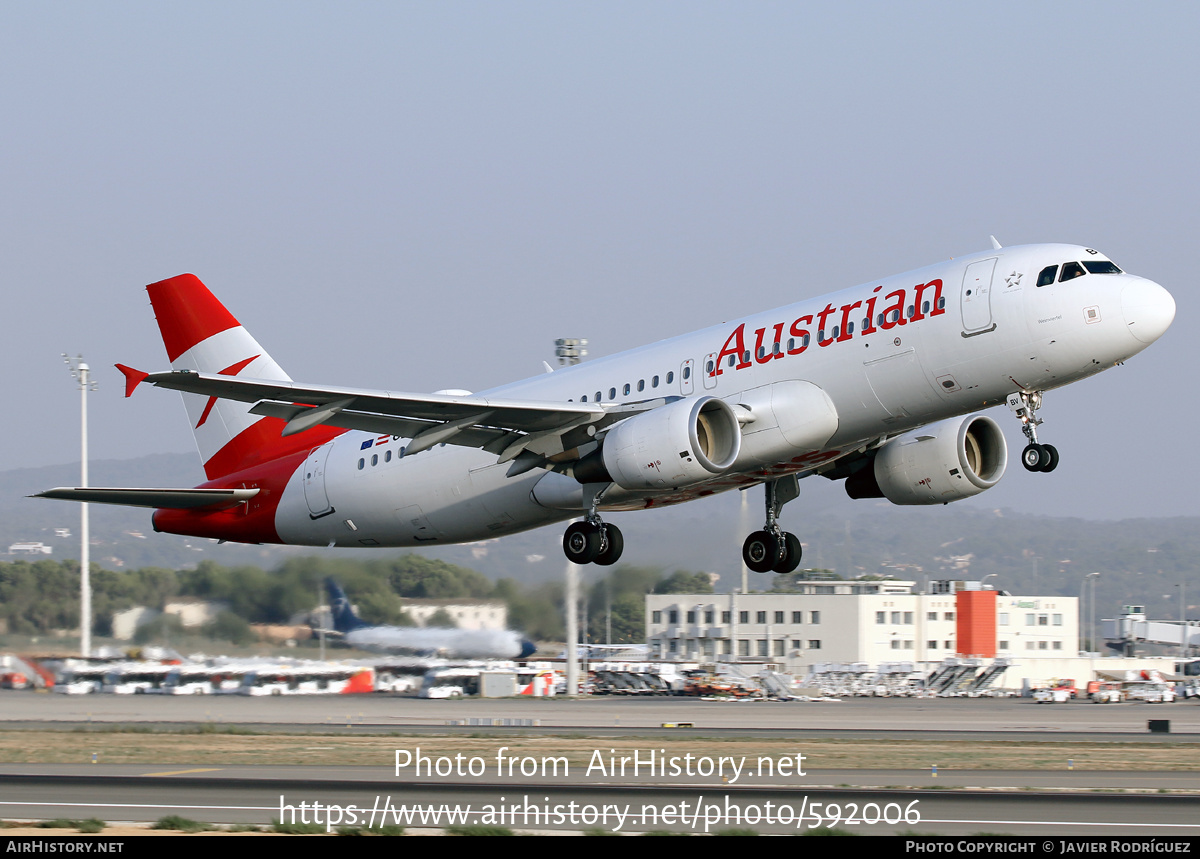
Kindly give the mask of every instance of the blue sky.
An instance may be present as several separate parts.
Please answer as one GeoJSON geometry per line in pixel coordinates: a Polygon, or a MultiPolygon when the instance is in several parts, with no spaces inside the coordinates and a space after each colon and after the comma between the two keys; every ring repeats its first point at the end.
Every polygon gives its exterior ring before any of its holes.
{"type": "MultiPolygon", "coordinates": [[[[1043,439],[1059,446],[1064,462],[1050,478],[1013,468],[1001,485],[967,504],[1098,518],[1200,514],[1191,428],[1197,424],[1192,247],[1196,230],[1197,7],[1191,4],[409,3],[122,3],[0,4],[0,237],[7,425],[0,469],[77,460],[79,400],[58,354],[83,352],[102,385],[91,401],[92,456],[105,459],[192,448],[177,396],[147,389],[126,402],[115,361],[155,370],[166,364],[143,285],[188,270],[199,275],[298,381],[425,391],[453,387],[478,390],[537,373],[559,336],[586,336],[596,356],[987,247],[990,233],[1006,244],[1063,240],[1090,245],[1173,291],[1179,310],[1171,332],[1127,365],[1046,397],[1043,439]]],[[[1013,448],[1023,442],[1014,419],[997,411],[1013,448]]]]}

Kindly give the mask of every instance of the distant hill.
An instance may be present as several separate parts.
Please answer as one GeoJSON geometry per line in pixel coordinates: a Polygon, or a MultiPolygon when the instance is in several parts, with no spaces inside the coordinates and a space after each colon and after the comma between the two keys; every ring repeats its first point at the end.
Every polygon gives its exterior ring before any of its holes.
{"type": "MultiPolygon", "coordinates": [[[[981,580],[1014,593],[1078,596],[1084,574],[1100,571],[1097,611],[1109,617],[1124,604],[1145,604],[1152,616],[1170,619],[1179,617],[1180,583],[1185,585],[1190,604],[1200,604],[1200,582],[1195,575],[1200,554],[1200,518],[1143,519],[1112,522],[1026,515],[985,508],[976,501],[946,506],[903,508],[881,501],[849,501],[840,485],[815,477],[803,482],[801,496],[784,509],[784,525],[805,542],[804,566],[831,569],[844,576],[879,573],[918,580],[947,578],[981,580]]],[[[744,518],[741,493],[731,493],[668,509],[612,515],[626,536],[623,563],[716,572],[720,592],[740,585],[740,545],[746,534],[762,525],[762,491],[751,489],[744,518]]],[[[206,558],[228,565],[248,563],[270,568],[286,555],[335,553],[369,558],[409,551],[403,549],[355,550],[225,544],[152,533],[148,510],[92,505],[93,562],[112,568],[151,566],[181,568],[206,558]]],[[[53,559],[78,558],[79,513],[76,504],[23,497],[45,488],[78,482],[78,464],[0,472],[0,554],[14,541],[40,541],[53,547],[53,559]],[[71,538],[55,537],[56,528],[69,528],[71,538]]],[[[565,564],[561,549],[562,524],[521,534],[462,546],[422,547],[418,553],[476,569],[493,579],[507,577],[526,583],[561,578],[565,564]]],[[[195,454],[165,454],[124,461],[93,461],[90,481],[93,485],[192,486],[204,479],[195,454]]],[[[604,576],[603,568],[587,567],[583,579],[593,583],[604,576]]],[[[749,575],[751,590],[769,587],[769,577],[749,575]]]]}

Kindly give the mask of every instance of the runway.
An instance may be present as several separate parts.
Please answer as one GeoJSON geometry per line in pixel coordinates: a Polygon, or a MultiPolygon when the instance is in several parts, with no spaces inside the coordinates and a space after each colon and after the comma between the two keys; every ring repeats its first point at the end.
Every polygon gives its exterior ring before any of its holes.
{"type": "Polygon", "coordinates": [[[1054,793],[973,789],[951,790],[893,790],[853,788],[655,784],[473,783],[414,784],[380,777],[380,773],[295,767],[285,774],[269,768],[246,770],[215,768],[202,772],[142,768],[131,772],[103,766],[83,774],[17,773],[5,766],[0,778],[4,818],[96,817],[106,820],[151,821],[170,814],[213,822],[267,824],[275,820],[327,823],[329,827],[388,823],[424,828],[453,824],[499,824],[521,829],[548,830],[606,829],[627,832],[666,830],[702,833],[747,826],[765,834],[790,834],[828,825],[872,835],[907,834],[967,835],[980,833],[1036,835],[1200,835],[1197,797],[1066,792],[1054,793]]]}
{"type": "MultiPolygon", "coordinates": [[[[386,749],[378,766],[222,765],[200,759],[161,765],[0,764],[0,814],[7,818],[98,817],[105,820],[155,820],[170,813],[220,823],[268,824],[283,812],[343,824],[402,819],[418,829],[452,817],[534,830],[706,831],[747,826],[761,832],[784,833],[830,824],[866,834],[1200,835],[1200,797],[1194,772],[1021,770],[841,769],[810,764],[802,776],[738,777],[646,771],[616,777],[582,771],[500,778],[491,759],[478,776],[397,777],[386,749]]],[[[728,704],[677,698],[522,699],[433,701],[384,696],[276,698],[131,696],[68,696],[0,692],[0,726],[11,731],[121,727],[169,730],[197,725],[244,726],[257,732],[377,736],[380,746],[413,747],[404,737],[474,737],[492,753],[514,738],[566,736],[597,739],[643,737],[648,751],[659,737],[702,739],[715,761],[723,738],[785,739],[802,749],[805,738],[1019,743],[1080,741],[1113,749],[1178,745],[1181,751],[1200,743],[1200,711],[1192,701],[1168,705],[1037,705],[1022,699],[849,699],[841,702],[728,704]],[[1171,733],[1149,733],[1151,720],[1169,720],[1171,733]]]]}
{"type": "Polygon", "coordinates": [[[305,726],[327,730],[343,727],[417,731],[480,720],[529,722],[537,729],[638,730],[657,729],[666,723],[688,722],[705,731],[728,730],[743,734],[755,731],[868,732],[876,737],[902,732],[910,734],[1036,735],[1044,737],[1129,735],[1146,742],[1176,742],[1188,734],[1200,741],[1200,704],[1192,700],[1158,705],[1135,703],[1100,705],[1082,702],[1042,706],[1027,699],[894,699],[851,698],[836,702],[769,702],[725,703],[686,698],[603,697],[578,700],[543,698],[429,700],[381,695],[283,697],[116,695],[69,696],[5,690],[0,691],[0,727],[122,723],[164,725],[206,723],[253,726],[264,731],[279,725],[291,731],[305,726]],[[1171,734],[1150,734],[1150,720],[1169,720],[1171,734]]]}

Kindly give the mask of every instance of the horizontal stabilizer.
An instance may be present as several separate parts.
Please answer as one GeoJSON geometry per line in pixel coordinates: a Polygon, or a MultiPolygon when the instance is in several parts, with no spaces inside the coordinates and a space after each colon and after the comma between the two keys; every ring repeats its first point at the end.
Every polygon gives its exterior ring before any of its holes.
{"type": "Polygon", "coordinates": [[[56,487],[31,497],[164,509],[206,509],[217,510],[233,507],[255,496],[260,489],[190,489],[148,488],[84,488],[56,487]]]}

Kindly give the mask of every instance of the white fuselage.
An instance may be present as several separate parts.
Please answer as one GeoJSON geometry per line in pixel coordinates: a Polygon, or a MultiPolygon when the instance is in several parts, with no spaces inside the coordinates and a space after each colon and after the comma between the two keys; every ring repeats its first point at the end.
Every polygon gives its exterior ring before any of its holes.
{"type": "MultiPolygon", "coordinates": [[[[792,473],[802,476],[891,436],[937,421],[1001,404],[1010,392],[1047,390],[1087,377],[1133,356],[1160,336],[1173,319],[1174,302],[1163,287],[1127,273],[1090,273],[1037,287],[1038,274],[1049,266],[1106,259],[1094,251],[1074,245],[1030,245],[976,254],[790,305],[494,389],[484,393],[522,400],[628,403],[662,397],[713,396],[744,407],[754,418],[742,427],[741,453],[732,467],[708,481],[684,488],[634,492],[615,486],[605,494],[600,509],[632,509],[671,504],[792,473]]],[[[442,445],[410,456],[400,455],[408,440],[350,431],[332,440],[317,455],[324,462],[321,486],[305,485],[305,466],[292,476],[277,508],[276,527],[283,542],[311,545],[400,546],[471,541],[511,533],[578,516],[584,507],[569,492],[571,478],[538,468],[509,478],[510,465],[479,449],[442,445]],[[552,474],[536,495],[533,488],[552,474]]]]}

